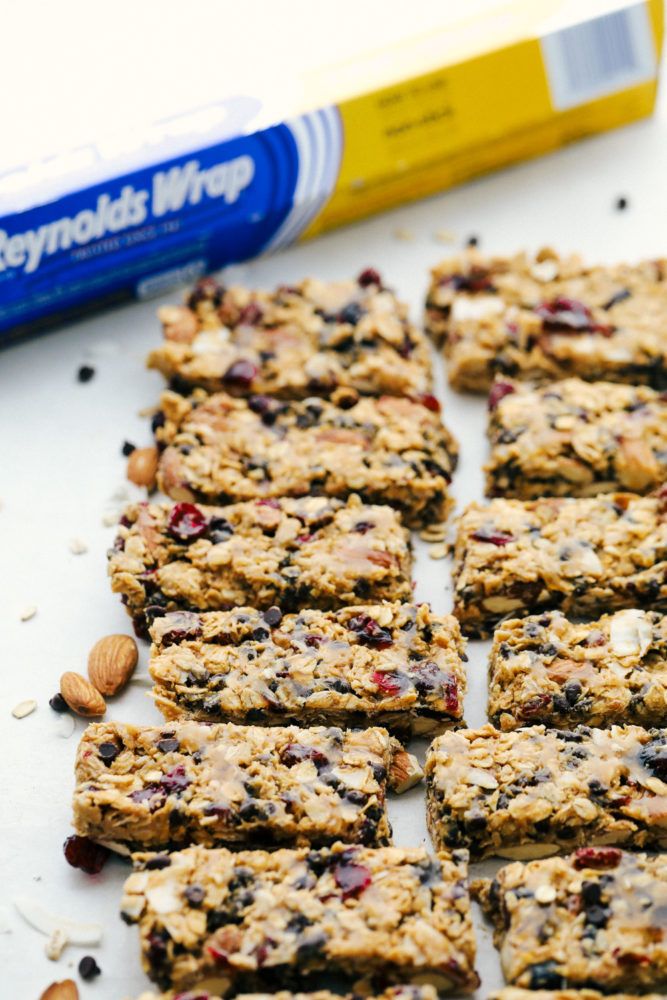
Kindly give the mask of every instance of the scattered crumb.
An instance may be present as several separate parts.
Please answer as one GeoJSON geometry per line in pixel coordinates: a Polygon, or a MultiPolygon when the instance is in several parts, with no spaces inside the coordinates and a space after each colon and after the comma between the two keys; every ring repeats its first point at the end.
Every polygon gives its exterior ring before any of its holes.
{"type": "Polygon", "coordinates": [[[470,235],[466,241],[466,247],[477,247],[480,241],[478,235],[470,235]]]}
{"type": "Polygon", "coordinates": [[[29,620],[36,615],[37,611],[37,605],[26,605],[20,613],[20,617],[21,621],[25,621],[29,620]]]}
{"type": "Polygon", "coordinates": [[[394,231],[393,235],[395,239],[406,242],[411,242],[415,239],[415,235],[412,231],[405,229],[399,228],[394,231]]]}
{"type": "Polygon", "coordinates": [[[429,550],[429,554],[430,558],[435,559],[441,559],[446,557],[448,553],[448,545],[444,542],[432,546],[429,550]]]}
{"type": "Polygon", "coordinates": [[[142,418],[153,417],[159,410],[159,406],[154,405],[145,407],[138,411],[138,416],[142,418]]]}
{"type": "Polygon", "coordinates": [[[72,736],[75,728],[74,718],[69,713],[60,717],[53,728],[55,734],[61,738],[66,739],[72,736]]]}
{"type": "Polygon", "coordinates": [[[102,524],[107,527],[110,527],[118,524],[120,518],[120,514],[116,511],[109,510],[103,513],[102,520],[102,524]]]}
{"type": "Polygon", "coordinates": [[[24,700],[16,705],[12,710],[12,714],[16,719],[21,719],[31,714],[37,707],[37,702],[34,700],[24,700]]]}
{"type": "Polygon", "coordinates": [[[57,961],[60,957],[68,942],[68,938],[66,932],[61,928],[55,928],[52,932],[45,946],[45,952],[47,957],[53,961],[57,961]]]}
{"type": "Polygon", "coordinates": [[[69,544],[69,548],[72,553],[77,555],[86,553],[88,550],[88,546],[80,538],[76,537],[70,540],[69,544]]]}
{"type": "Polygon", "coordinates": [[[615,206],[616,211],[622,211],[629,207],[629,200],[625,196],[621,196],[616,199],[615,206]]]}
{"type": "Polygon", "coordinates": [[[437,242],[448,244],[452,244],[456,242],[457,239],[456,234],[449,230],[445,229],[438,229],[433,234],[433,239],[437,242]]]}
{"type": "Polygon", "coordinates": [[[87,365],[83,365],[78,369],[77,376],[78,381],[82,383],[87,383],[94,377],[95,373],[95,369],[91,366],[87,365]]]}

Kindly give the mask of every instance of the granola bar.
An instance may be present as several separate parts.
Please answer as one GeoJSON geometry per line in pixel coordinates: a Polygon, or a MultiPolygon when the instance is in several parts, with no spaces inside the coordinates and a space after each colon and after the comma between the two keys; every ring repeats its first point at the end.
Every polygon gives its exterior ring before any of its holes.
{"type": "Polygon", "coordinates": [[[547,730],[540,725],[503,733],[488,725],[480,729],[446,733],[433,740],[426,763],[428,830],[437,849],[468,847],[474,861],[492,855],[513,858],[546,856],[590,844],[624,844],[646,848],[667,848],[667,766],[667,729],[649,731],[636,726],[615,726],[604,731],[581,726],[573,730],[547,730]]]}
{"type": "Polygon", "coordinates": [[[351,606],[331,613],[311,610],[284,616],[274,607],[264,614],[251,608],[201,614],[174,611],[156,619],[150,629],[153,641],[149,669],[154,682],[153,697],[166,719],[190,717],[205,721],[228,720],[241,723],[360,726],[381,725],[402,738],[434,734],[461,720],[466,687],[465,644],[455,617],[434,615],[427,604],[401,604],[351,606]]]}
{"type": "Polygon", "coordinates": [[[667,609],[667,525],[664,496],[640,497],[626,492],[591,498],[549,498],[527,502],[497,498],[485,506],[470,504],[460,519],[454,554],[454,611],[467,635],[486,635],[502,617],[557,607],[565,613],[586,616],[641,605],[658,610],[667,609]]]}
{"type": "MultiPolygon", "coordinates": [[[[308,993],[292,992],[284,989],[276,993],[250,993],[238,995],[234,1000],[361,1000],[361,994],[346,994],[342,996],[323,989],[308,993]]],[[[431,985],[425,983],[420,985],[412,984],[390,987],[367,1000],[438,1000],[437,990],[431,985]]],[[[136,1000],[221,1000],[221,998],[198,986],[195,993],[190,992],[177,994],[170,992],[159,996],[152,992],[142,993],[136,1000]]],[[[598,1000],[599,994],[588,991],[591,996],[584,996],[582,1000],[598,1000]]],[[[610,1000],[634,1000],[634,998],[617,998],[610,1000]]],[[[570,1000],[570,996],[563,996],[562,1000],[570,1000]]],[[[647,997],[643,1000],[656,1000],[656,998],[647,997]]],[[[552,1000],[549,995],[545,1000],[552,1000]]],[[[523,1000],[520,996],[515,1000],[523,1000]]]]}
{"type": "Polygon", "coordinates": [[[506,987],[489,995],[487,1000],[664,1000],[664,994],[644,994],[640,996],[635,994],[621,994],[605,995],[594,989],[588,989],[528,990],[515,987],[506,987]]]}
{"type": "Polygon", "coordinates": [[[470,991],[480,982],[474,970],[475,944],[470,912],[466,852],[431,856],[422,848],[366,848],[338,845],[320,850],[245,851],[238,853],[194,847],[161,858],[157,868],[154,854],[134,855],[136,871],[126,882],[121,914],[127,922],[139,924],[144,969],[160,988],[183,989],[203,980],[210,991],[237,992],[247,989],[306,988],[311,974],[322,970],[350,981],[380,977],[383,983],[431,983],[439,992],[470,991]]]}
{"type": "Polygon", "coordinates": [[[496,926],[495,938],[506,982],[513,986],[550,990],[586,987],[594,984],[604,993],[645,991],[667,986],[667,856],[648,857],[643,854],[626,853],[614,847],[593,847],[577,849],[570,857],[535,860],[525,865],[517,861],[502,868],[494,879],[482,887],[482,905],[496,926]]]}
{"type": "Polygon", "coordinates": [[[221,507],[204,507],[185,502],[175,504],[155,503],[132,504],[126,508],[113,549],[108,554],[112,590],[120,594],[140,633],[164,611],[224,609],[249,604],[262,609],[278,603],[285,611],[305,607],[331,608],[361,600],[405,600],[411,597],[409,536],[392,507],[365,505],[354,495],[347,502],[321,497],[268,499],[221,507]]]}
{"type": "Polygon", "coordinates": [[[645,261],[637,265],[584,267],[578,256],[559,257],[551,250],[541,250],[534,258],[524,253],[511,257],[489,257],[472,250],[434,267],[426,304],[426,329],[443,348],[448,362],[448,379],[454,388],[476,392],[488,391],[495,375],[541,380],[577,376],[585,379],[647,384],[659,389],[667,386],[667,259],[645,261]]]}
{"type": "Polygon", "coordinates": [[[199,389],[189,399],[171,391],[163,394],[161,404],[164,423],[156,428],[156,438],[162,449],[158,471],[158,484],[164,493],[176,500],[210,503],[226,503],[271,497],[300,496],[311,493],[343,498],[356,491],[366,502],[391,504],[402,511],[405,523],[416,528],[445,519],[453,503],[447,489],[456,464],[457,445],[441,423],[435,398],[430,406],[401,397],[352,397],[343,407],[316,397],[293,403],[266,396],[252,396],[248,400],[236,399],[223,392],[208,397],[199,389]]]}
{"type": "Polygon", "coordinates": [[[338,840],[375,846],[391,844],[391,830],[385,810],[386,785],[395,753],[403,755],[400,746],[381,728],[350,732],[335,728],[267,728],[187,721],[160,728],[101,722],[88,727],[80,743],[75,767],[74,822],[77,833],[130,854],[130,850],[167,849],[195,842],[208,846],[328,845],[338,840]]]}
{"type": "Polygon", "coordinates": [[[535,388],[510,380],[496,381],[491,391],[488,433],[491,445],[491,456],[486,468],[486,495],[529,499],[544,496],[587,496],[621,490],[646,493],[660,486],[667,478],[667,396],[647,387],[598,382],[590,383],[574,378],[535,388]]]}
{"type": "Polygon", "coordinates": [[[192,291],[185,306],[164,306],[159,312],[165,342],[150,354],[147,364],[181,387],[200,386],[211,392],[223,389],[237,396],[263,392],[287,398],[327,395],[339,386],[367,394],[411,395],[430,391],[431,367],[427,341],[423,333],[409,322],[407,308],[385,287],[376,271],[368,269],[356,280],[329,284],[309,278],[294,286],[281,286],[274,292],[255,291],[236,286],[224,288],[212,278],[205,279],[192,291]]]}
{"type": "Polygon", "coordinates": [[[667,725],[667,617],[654,612],[630,608],[585,624],[570,622],[559,611],[504,622],[496,629],[489,662],[489,717],[500,729],[507,730],[535,722],[566,728],[581,723],[596,726],[606,726],[627,721],[648,727],[667,725]]]}

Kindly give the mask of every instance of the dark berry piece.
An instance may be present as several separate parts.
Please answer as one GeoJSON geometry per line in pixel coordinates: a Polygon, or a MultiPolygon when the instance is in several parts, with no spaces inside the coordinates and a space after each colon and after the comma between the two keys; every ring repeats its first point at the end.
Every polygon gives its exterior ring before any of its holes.
{"type": "Polygon", "coordinates": [[[255,302],[251,302],[243,308],[239,317],[238,323],[246,325],[253,326],[259,323],[263,317],[263,311],[255,302]]]}
{"type": "Polygon", "coordinates": [[[377,622],[364,612],[349,619],[348,624],[348,628],[357,634],[359,644],[368,646],[377,649],[386,649],[393,645],[393,637],[390,631],[379,626],[377,622]]]}
{"type": "Polygon", "coordinates": [[[639,759],[642,765],[646,768],[656,777],[663,781],[667,780],[667,745],[658,743],[653,741],[646,744],[639,752],[639,759]]]}
{"type": "Polygon", "coordinates": [[[334,878],[336,883],[341,890],[343,899],[359,896],[371,883],[371,873],[365,866],[352,863],[345,862],[337,865],[334,869],[334,878]]]}
{"type": "Polygon", "coordinates": [[[473,531],[472,537],[481,542],[486,542],[503,547],[514,540],[514,536],[504,531],[482,528],[474,533],[473,531]]]}
{"type": "Polygon", "coordinates": [[[251,636],[253,641],[258,642],[264,642],[270,637],[270,633],[267,629],[260,626],[254,629],[253,630],[251,636]]]}
{"type": "Polygon", "coordinates": [[[59,713],[63,713],[68,711],[69,707],[66,702],[61,693],[57,692],[49,701],[50,708],[59,713]]]}
{"type": "Polygon", "coordinates": [[[160,427],[164,426],[165,420],[165,416],[164,412],[160,410],[161,411],[156,412],[151,421],[151,429],[154,434],[160,427]]]}
{"type": "Polygon", "coordinates": [[[302,744],[289,743],[281,752],[280,756],[282,763],[289,767],[291,767],[305,760],[312,760],[316,766],[323,767],[327,766],[329,761],[325,754],[313,747],[302,744]]]}
{"type": "Polygon", "coordinates": [[[256,365],[249,361],[244,359],[240,359],[232,364],[223,376],[223,380],[227,382],[234,382],[245,385],[250,384],[257,375],[258,371],[256,365]]]}
{"type": "Polygon", "coordinates": [[[164,616],[169,624],[168,630],[162,633],[161,640],[161,645],[166,646],[189,639],[191,640],[200,637],[202,631],[200,618],[196,613],[188,612],[172,612],[164,616]]]}
{"type": "Polygon", "coordinates": [[[196,505],[186,502],[181,502],[174,505],[170,513],[167,528],[170,535],[178,540],[188,542],[196,539],[205,534],[208,528],[208,521],[204,514],[196,505]]]}
{"type": "Polygon", "coordinates": [[[271,606],[263,615],[263,620],[272,628],[276,627],[282,622],[282,613],[279,607],[275,606],[271,606]]]}
{"type": "Polygon", "coordinates": [[[137,446],[132,443],[128,441],[125,441],[122,446],[122,452],[123,456],[128,457],[136,450],[137,446]]]}
{"type": "Polygon", "coordinates": [[[615,206],[616,211],[623,211],[627,208],[629,204],[628,200],[625,196],[621,196],[616,199],[615,206]]]}
{"type": "Polygon", "coordinates": [[[169,855],[165,854],[155,854],[145,862],[145,869],[150,870],[160,870],[170,866],[171,862],[169,855]]]}
{"type": "Polygon", "coordinates": [[[572,861],[574,869],[591,868],[597,870],[605,870],[617,867],[621,860],[622,856],[622,851],[616,848],[610,847],[592,847],[588,848],[581,848],[574,852],[572,861]]]}
{"type": "Polygon", "coordinates": [[[612,331],[611,327],[596,323],[588,306],[577,300],[564,297],[558,297],[552,301],[541,303],[535,310],[536,315],[541,318],[545,329],[556,332],[599,332],[609,335],[612,331]]]}
{"type": "Polygon", "coordinates": [[[166,793],[162,788],[155,784],[150,784],[143,788],[134,791],[129,794],[130,799],[135,803],[148,802],[150,812],[154,812],[163,806],[166,799],[166,793]]]}
{"type": "Polygon", "coordinates": [[[112,763],[115,758],[120,754],[120,748],[114,742],[109,741],[101,743],[98,749],[98,755],[104,762],[108,766],[112,763]]]}
{"type": "Polygon", "coordinates": [[[336,318],[339,323],[343,323],[355,326],[364,314],[365,310],[359,304],[352,302],[344,307],[340,312],[336,318]]]}
{"type": "Polygon", "coordinates": [[[495,411],[501,399],[510,394],[516,393],[514,386],[509,383],[500,381],[496,381],[493,385],[489,393],[487,404],[488,411],[491,412],[495,411]]]}
{"type": "Polygon", "coordinates": [[[87,837],[72,835],[65,840],[64,847],[65,858],[71,866],[79,869],[90,875],[97,874],[101,871],[110,854],[110,850],[106,847],[95,843],[87,837]]]}
{"type": "Polygon", "coordinates": [[[548,962],[537,963],[532,966],[530,972],[530,980],[529,987],[533,990],[557,990],[565,988],[567,983],[564,977],[558,971],[557,963],[553,961],[546,961],[548,962]]]}
{"type": "Polygon", "coordinates": [[[363,288],[367,287],[374,284],[381,288],[382,286],[382,280],[377,270],[370,267],[362,271],[357,280],[358,284],[363,288]]]}
{"type": "Polygon", "coordinates": [[[475,247],[479,245],[479,237],[476,235],[472,235],[467,238],[466,242],[466,246],[471,247],[475,247]]]}
{"type": "Polygon", "coordinates": [[[606,311],[613,307],[615,305],[631,297],[631,293],[629,289],[625,288],[616,293],[601,307],[606,311]]]}
{"type": "Polygon", "coordinates": [[[192,783],[185,773],[185,769],[183,765],[178,765],[165,774],[159,783],[168,794],[179,794],[186,789],[192,783]]]}
{"type": "Polygon", "coordinates": [[[188,886],[187,886],[183,893],[184,897],[191,906],[196,907],[200,905],[204,901],[206,894],[205,888],[198,884],[193,884],[188,886]]]}
{"type": "Polygon", "coordinates": [[[441,413],[441,405],[437,398],[433,394],[427,393],[419,393],[413,397],[415,402],[419,403],[435,413],[441,413]]]}
{"type": "Polygon", "coordinates": [[[356,523],[351,530],[357,533],[364,534],[368,531],[375,528],[375,523],[367,521],[361,521],[356,523]]]}
{"type": "Polygon", "coordinates": [[[157,748],[163,753],[178,751],[180,747],[180,743],[178,739],[174,737],[168,736],[161,739],[157,742],[157,748]]]}
{"type": "Polygon", "coordinates": [[[92,979],[101,974],[101,970],[92,956],[85,956],[79,961],[78,970],[81,978],[87,981],[92,979]]]}
{"type": "Polygon", "coordinates": [[[491,293],[497,292],[492,283],[488,271],[483,268],[477,267],[472,267],[467,275],[459,274],[452,274],[440,280],[439,284],[445,287],[451,288],[455,291],[476,292],[487,291],[491,293]]]}
{"type": "Polygon", "coordinates": [[[77,377],[78,381],[82,383],[86,383],[90,381],[95,375],[95,370],[92,366],[84,365],[79,368],[77,373],[77,377]]]}
{"type": "Polygon", "coordinates": [[[226,541],[234,534],[234,530],[232,526],[225,518],[215,517],[210,520],[208,527],[208,531],[209,537],[213,544],[218,544],[226,541]]]}

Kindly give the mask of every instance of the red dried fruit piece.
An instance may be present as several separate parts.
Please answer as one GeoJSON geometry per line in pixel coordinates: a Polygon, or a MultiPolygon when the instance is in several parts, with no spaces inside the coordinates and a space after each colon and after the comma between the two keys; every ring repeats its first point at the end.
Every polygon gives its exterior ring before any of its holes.
{"type": "Polygon", "coordinates": [[[489,393],[487,404],[488,411],[493,413],[501,399],[508,395],[516,392],[515,387],[509,383],[501,381],[496,381],[493,385],[489,393]]]}
{"type": "Polygon", "coordinates": [[[110,854],[109,848],[95,843],[87,837],[72,834],[64,843],[64,850],[65,858],[72,867],[77,868],[90,875],[98,874],[102,869],[110,854]]]}
{"type": "Polygon", "coordinates": [[[411,399],[435,413],[441,413],[441,405],[437,398],[433,394],[427,393],[420,393],[414,395],[411,399]]]}
{"type": "Polygon", "coordinates": [[[505,546],[510,542],[514,541],[514,536],[509,533],[499,530],[482,528],[472,533],[472,537],[477,540],[483,542],[487,542],[499,546],[505,546]]]}
{"type": "Polygon", "coordinates": [[[161,787],[169,794],[178,793],[186,789],[191,783],[190,779],[186,776],[184,765],[177,765],[168,772],[164,774],[160,782],[161,787]]]}
{"type": "Polygon", "coordinates": [[[583,303],[577,300],[564,297],[558,297],[552,301],[541,303],[535,310],[536,315],[543,320],[544,329],[553,331],[570,332],[600,332],[609,336],[613,327],[596,323],[590,309],[583,303]]]}
{"type": "Polygon", "coordinates": [[[201,636],[202,632],[199,615],[191,612],[172,612],[164,616],[164,621],[168,623],[170,627],[161,636],[161,642],[163,646],[167,646],[176,643],[190,639],[195,639],[201,636]]]}
{"type": "Polygon", "coordinates": [[[363,288],[367,287],[374,284],[382,288],[382,280],[377,270],[370,267],[363,270],[357,279],[358,284],[363,288]]]}
{"type": "Polygon", "coordinates": [[[181,541],[191,541],[202,536],[208,528],[208,520],[203,513],[196,505],[186,502],[181,502],[174,505],[170,513],[167,528],[169,535],[181,541]]]}
{"type": "Polygon", "coordinates": [[[263,317],[263,311],[256,303],[252,302],[242,309],[238,320],[239,324],[251,325],[256,325],[263,317]]]}
{"type": "Polygon", "coordinates": [[[383,649],[388,648],[393,645],[393,637],[390,631],[381,627],[376,621],[366,614],[362,613],[349,619],[348,624],[348,628],[357,634],[359,644],[368,646],[377,649],[383,649]]]}
{"type": "Polygon", "coordinates": [[[334,878],[336,883],[341,890],[343,899],[359,896],[371,883],[371,873],[365,866],[352,863],[343,863],[335,866],[334,870],[334,878]]]}
{"type": "Polygon", "coordinates": [[[521,718],[530,718],[551,707],[552,700],[551,696],[547,694],[542,694],[534,696],[520,708],[518,713],[521,718]]]}
{"type": "Polygon", "coordinates": [[[239,359],[230,366],[223,376],[223,380],[227,382],[236,382],[242,384],[250,384],[257,375],[258,371],[257,366],[253,363],[244,359],[239,359]]]}
{"type": "Polygon", "coordinates": [[[633,952],[622,952],[620,948],[615,948],[612,953],[617,963],[622,966],[629,966],[646,965],[650,963],[650,956],[644,953],[640,954],[633,952]]]}
{"type": "Polygon", "coordinates": [[[590,868],[597,870],[605,870],[617,867],[622,858],[622,851],[617,848],[609,847],[587,847],[576,850],[572,856],[572,864],[575,869],[590,868]]]}
{"type": "Polygon", "coordinates": [[[136,803],[145,802],[149,802],[149,808],[150,812],[154,812],[163,806],[166,799],[166,793],[162,788],[155,784],[151,784],[143,788],[134,791],[129,794],[130,799],[136,803]]]}
{"type": "Polygon", "coordinates": [[[328,765],[329,761],[325,754],[311,746],[290,743],[282,750],[280,755],[282,763],[289,767],[291,767],[305,760],[312,760],[316,766],[324,766],[328,765]]]}
{"type": "Polygon", "coordinates": [[[398,675],[376,671],[371,675],[371,681],[384,693],[388,695],[396,695],[402,692],[402,685],[398,675]]]}

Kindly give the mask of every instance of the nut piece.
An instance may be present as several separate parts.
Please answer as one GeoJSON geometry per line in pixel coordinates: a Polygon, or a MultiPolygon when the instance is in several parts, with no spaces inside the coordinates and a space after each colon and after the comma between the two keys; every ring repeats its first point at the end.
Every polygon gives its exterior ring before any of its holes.
{"type": "Polygon", "coordinates": [[[90,680],[96,689],[103,695],[114,695],[123,688],[129,679],[137,663],[138,657],[138,649],[135,641],[129,636],[121,634],[112,634],[102,638],[93,646],[88,659],[88,673],[90,680]]]}
{"type": "Polygon", "coordinates": [[[90,682],[89,680],[76,672],[68,671],[62,675],[60,683],[60,692],[70,708],[79,715],[90,717],[103,715],[106,710],[106,704],[103,697],[90,682]]]}
{"type": "Polygon", "coordinates": [[[157,445],[145,448],[136,449],[129,455],[127,466],[127,478],[136,485],[151,490],[155,488],[158,463],[158,454],[157,445]]]}
{"type": "Polygon", "coordinates": [[[421,781],[423,777],[423,772],[416,757],[401,748],[395,752],[390,766],[388,779],[389,787],[397,794],[401,794],[421,781]]]}
{"type": "Polygon", "coordinates": [[[66,932],[61,928],[57,928],[51,934],[45,946],[46,957],[53,961],[57,961],[60,957],[68,942],[68,938],[66,932]]]}
{"type": "Polygon", "coordinates": [[[73,537],[75,538],[70,539],[69,548],[72,553],[76,555],[84,554],[88,551],[88,547],[84,541],[77,537],[73,537]]]}
{"type": "Polygon", "coordinates": [[[73,980],[69,979],[63,981],[51,983],[41,995],[40,1000],[79,1000],[79,992],[76,984],[73,980]]]}
{"type": "Polygon", "coordinates": [[[13,716],[18,719],[22,719],[32,713],[37,708],[37,702],[34,700],[24,700],[15,706],[12,711],[13,716]]]}
{"type": "Polygon", "coordinates": [[[37,613],[37,609],[36,605],[28,605],[21,610],[20,617],[21,621],[26,621],[31,619],[37,613]]]}

